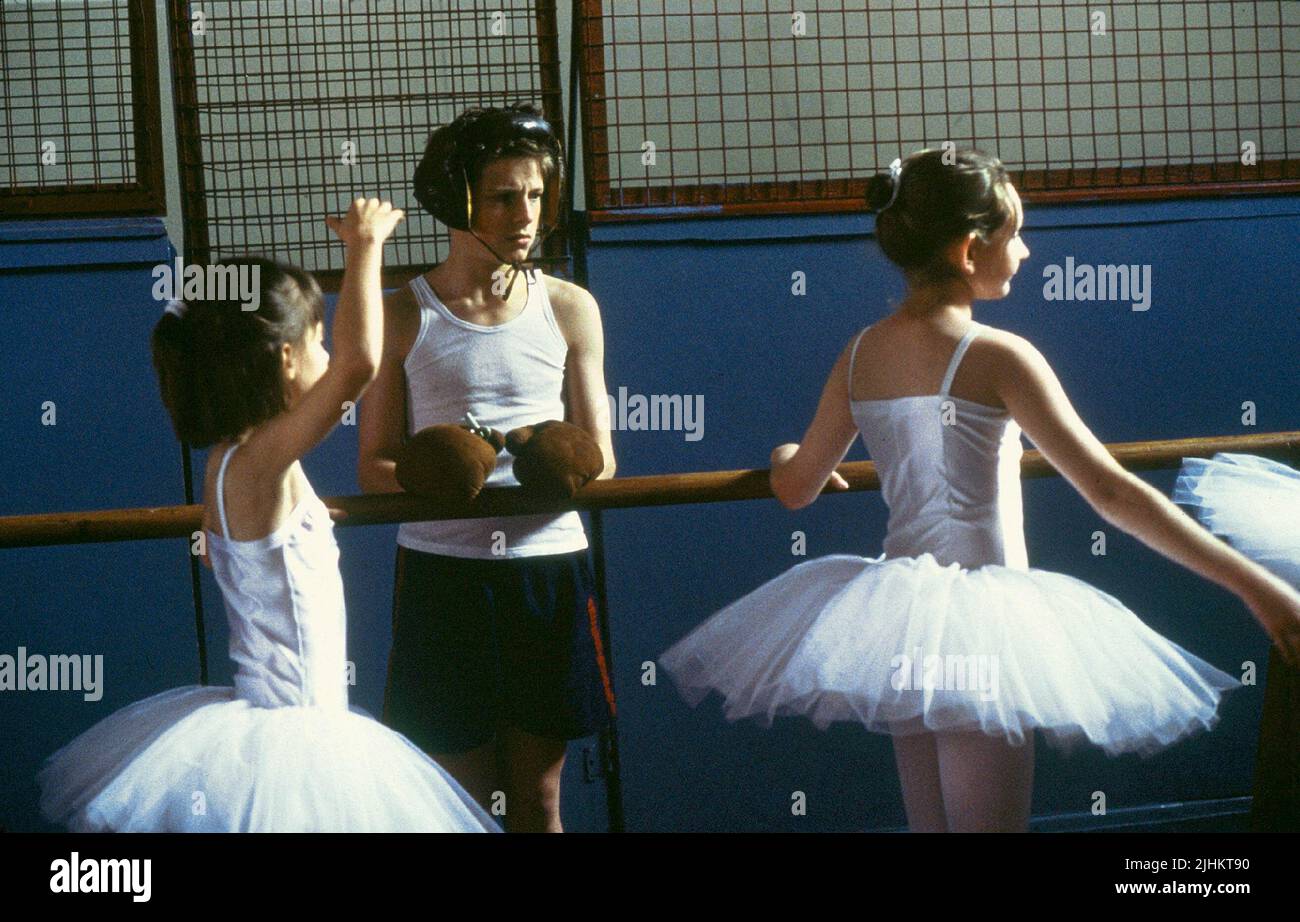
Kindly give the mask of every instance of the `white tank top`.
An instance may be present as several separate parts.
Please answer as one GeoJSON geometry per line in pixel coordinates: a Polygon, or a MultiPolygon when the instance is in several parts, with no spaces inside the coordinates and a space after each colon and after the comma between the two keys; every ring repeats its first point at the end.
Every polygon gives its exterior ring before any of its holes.
{"type": "MultiPolygon", "coordinates": [[[[440,301],[422,276],[409,283],[419,308],[419,332],[404,362],[407,386],[407,436],[432,425],[461,422],[468,410],[481,424],[503,432],[549,419],[564,420],[563,388],[568,346],[556,322],[541,271],[528,284],[527,303],[518,315],[501,325],[483,326],[458,318],[440,301]]],[[[416,550],[448,556],[491,559],[568,553],[588,547],[580,515],[572,511],[558,514],[403,523],[399,528],[397,544],[416,550]]],[[[513,456],[502,450],[486,486],[519,485],[513,473],[513,456]]]]}

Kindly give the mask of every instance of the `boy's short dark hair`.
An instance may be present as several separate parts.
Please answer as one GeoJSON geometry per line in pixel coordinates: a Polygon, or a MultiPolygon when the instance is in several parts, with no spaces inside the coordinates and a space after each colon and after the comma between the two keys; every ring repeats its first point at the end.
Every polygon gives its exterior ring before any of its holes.
{"type": "Polygon", "coordinates": [[[529,156],[538,158],[545,186],[542,223],[550,228],[556,226],[563,185],[564,162],[562,146],[552,127],[534,107],[522,103],[500,108],[467,110],[452,122],[437,129],[431,134],[413,180],[414,197],[431,214],[450,228],[469,230],[466,182],[470,193],[476,187],[487,165],[502,158],[529,156]]]}

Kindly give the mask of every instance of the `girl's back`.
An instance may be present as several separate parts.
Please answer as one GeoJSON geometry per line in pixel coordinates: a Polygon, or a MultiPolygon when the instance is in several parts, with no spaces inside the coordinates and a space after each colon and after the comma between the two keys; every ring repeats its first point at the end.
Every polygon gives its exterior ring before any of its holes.
{"type": "Polygon", "coordinates": [[[979,342],[998,333],[971,321],[953,343],[949,326],[922,325],[894,316],[863,332],[850,347],[848,375],[851,414],[880,477],[882,494],[891,512],[883,547],[888,557],[908,557],[930,552],[941,565],[958,563],[969,568],[993,563],[1024,570],[1028,565],[1023,534],[1019,468],[1023,452],[1020,429],[997,397],[988,363],[997,348],[979,349],[983,363],[972,361],[979,342]]]}
{"type": "MultiPolygon", "coordinates": [[[[873,400],[938,393],[946,370],[957,347],[969,328],[969,322],[964,320],[938,321],[909,316],[903,312],[897,312],[873,324],[861,333],[849,393],[852,400],[873,400]]],[[[1005,410],[996,388],[995,368],[1002,331],[981,324],[981,334],[970,346],[962,359],[950,388],[951,396],[1005,410]]]]}
{"type": "Polygon", "coordinates": [[[345,673],[346,620],[338,551],[328,510],[298,469],[298,491],[286,489],[281,492],[298,496],[287,514],[280,516],[272,529],[242,538],[233,526],[229,499],[239,493],[228,488],[230,468],[242,445],[233,442],[212,453],[216,468],[211,484],[205,517],[215,520],[208,527],[208,556],[223,596],[230,634],[229,654],[236,667],[234,682],[236,695],[261,707],[312,706],[346,710],[348,701],[345,673]]]}

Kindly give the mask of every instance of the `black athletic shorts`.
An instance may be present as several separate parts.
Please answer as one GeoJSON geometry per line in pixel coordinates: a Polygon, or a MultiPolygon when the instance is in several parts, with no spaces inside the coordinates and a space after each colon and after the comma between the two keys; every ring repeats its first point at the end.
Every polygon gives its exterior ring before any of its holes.
{"type": "Polygon", "coordinates": [[[565,554],[487,560],[436,555],[398,546],[394,596],[393,638],[384,703],[384,722],[428,753],[459,753],[488,743],[501,726],[510,725],[536,735],[558,740],[582,738],[603,729],[615,712],[615,702],[598,624],[593,578],[586,550],[565,554]]]}

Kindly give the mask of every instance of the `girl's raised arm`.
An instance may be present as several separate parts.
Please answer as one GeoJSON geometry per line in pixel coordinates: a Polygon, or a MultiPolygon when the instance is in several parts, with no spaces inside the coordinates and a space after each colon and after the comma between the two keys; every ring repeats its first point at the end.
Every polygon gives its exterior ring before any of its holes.
{"type": "Polygon", "coordinates": [[[1074,486],[1104,520],[1134,536],[1163,555],[1241,597],[1291,664],[1300,664],[1300,595],[1273,574],[1205,531],[1159,491],[1123,468],[1079,418],[1046,360],[1034,346],[1019,336],[1003,332],[991,339],[1001,351],[997,381],[998,393],[1017,423],[1046,459],[1074,486]]]}
{"type": "Polygon", "coordinates": [[[246,440],[244,453],[258,476],[274,482],[296,461],[322,441],[341,420],[345,402],[357,400],[375,376],[380,360],[383,341],[383,314],[381,281],[382,245],[405,214],[379,199],[356,199],[344,218],[328,217],[326,222],[347,247],[346,265],[333,325],[334,355],[322,377],[289,408],[261,426],[246,440]]]}

